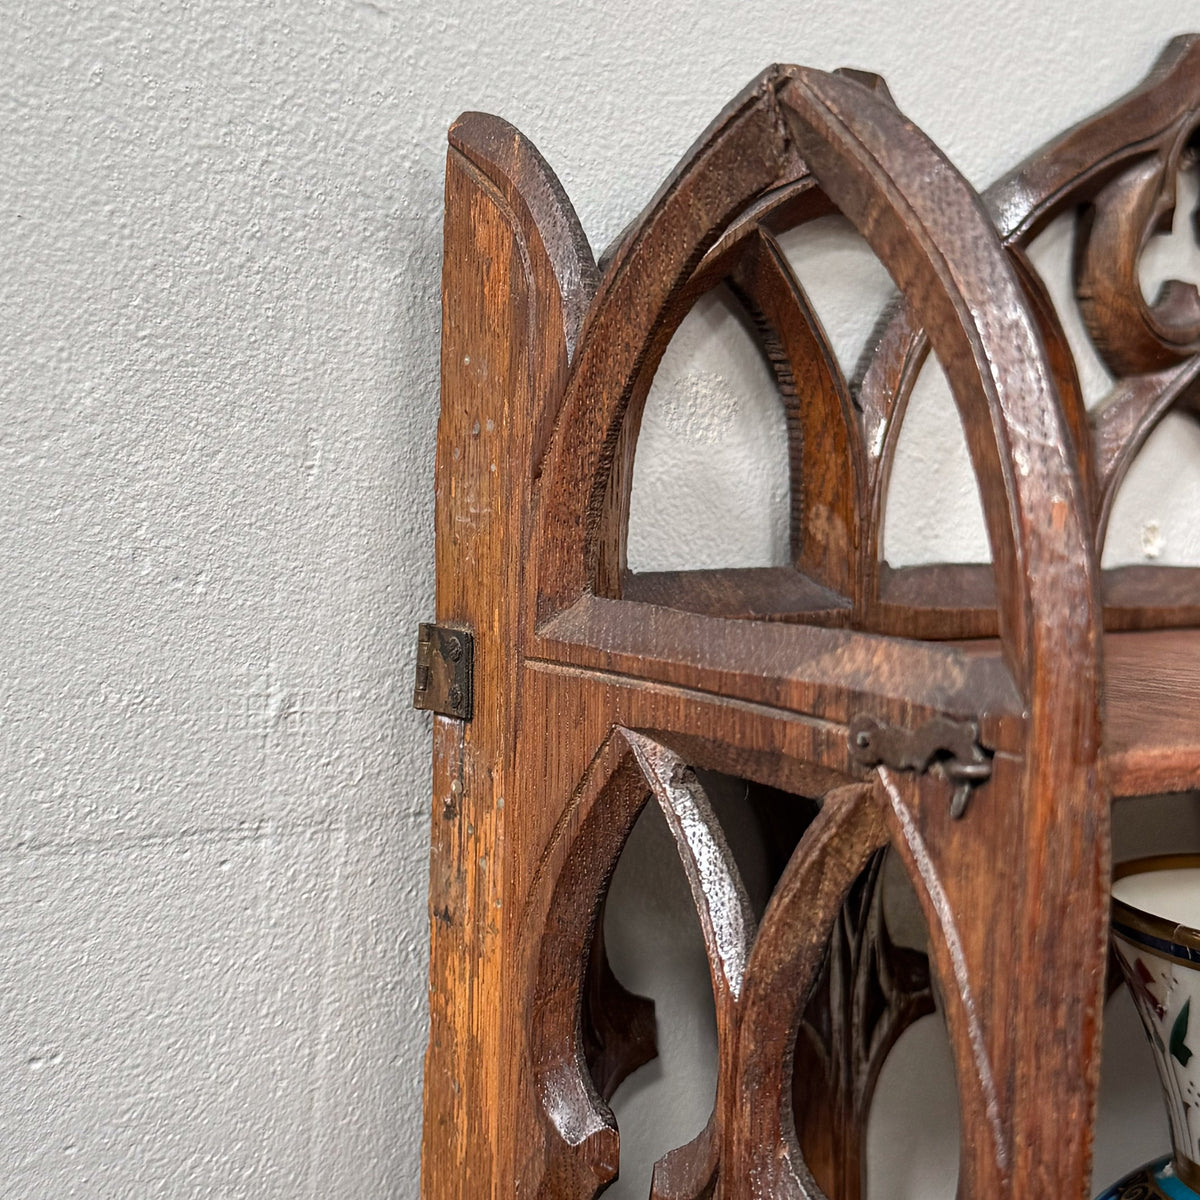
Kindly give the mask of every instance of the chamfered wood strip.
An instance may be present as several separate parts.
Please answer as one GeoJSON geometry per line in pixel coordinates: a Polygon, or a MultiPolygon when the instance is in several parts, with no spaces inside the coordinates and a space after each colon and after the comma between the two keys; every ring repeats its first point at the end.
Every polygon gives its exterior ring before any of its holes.
{"type": "Polygon", "coordinates": [[[858,541],[865,499],[865,469],[858,418],[839,364],[820,321],[775,238],[764,229],[747,241],[730,282],[758,327],[762,345],[773,368],[788,422],[790,475],[790,540],[793,565],[817,582],[851,599],[858,598],[858,541]]]}
{"type": "Polygon", "coordinates": [[[830,794],[813,824],[804,835],[767,906],[751,956],[739,1020],[735,1074],[723,1123],[722,1178],[731,1180],[727,1196],[743,1195],[754,1200],[817,1200],[823,1195],[796,1144],[791,1125],[792,1083],[792,1047],[805,1005],[826,955],[826,944],[847,892],[872,855],[887,842],[887,834],[869,785],[855,785],[830,794]]]}
{"type": "MultiPolygon", "coordinates": [[[[972,1197],[1026,1194],[1014,1188],[1020,1149],[1013,1136],[1013,1107],[1022,1068],[1018,1020],[1022,1005],[1050,1006],[1040,986],[1013,968],[1023,929],[1006,915],[1019,904],[1025,887],[1023,858],[1012,853],[1027,815],[1013,802],[1021,794],[1021,761],[996,755],[989,791],[962,821],[953,822],[946,810],[943,790],[932,777],[879,770],[880,792],[893,846],[907,870],[927,921],[931,964],[938,979],[940,1003],[950,1037],[961,1114],[959,1194],[972,1197]]],[[[1088,1181],[1086,1170],[1066,1194],[1082,1197],[1088,1181]]],[[[1058,1145],[1039,1148],[1046,1167],[1052,1166],[1058,1145]]]]}
{"type": "Polygon", "coordinates": [[[463,113],[449,129],[448,142],[499,188],[514,211],[527,210],[526,237],[539,243],[557,282],[562,308],[562,334],[569,358],[574,353],[586,311],[595,292],[599,277],[588,240],[560,181],[535,146],[515,128],[495,115],[475,112],[463,113]]]}
{"type": "Polygon", "coordinates": [[[622,732],[616,731],[606,740],[559,820],[553,840],[541,860],[521,912],[524,954],[524,994],[520,996],[530,1027],[525,1053],[530,1057],[522,1077],[533,1096],[532,1125],[515,1148],[518,1178],[541,1200],[556,1200],[560,1197],[590,1197],[617,1175],[619,1138],[613,1115],[588,1076],[579,1019],[593,932],[618,856],[649,794],[648,784],[622,732]]]}
{"type": "MultiPolygon", "coordinates": [[[[556,418],[567,367],[576,350],[585,314],[597,288],[599,276],[587,238],[558,178],[532,143],[506,121],[486,113],[465,112],[450,128],[449,143],[498,190],[512,214],[517,215],[533,262],[550,269],[555,286],[546,286],[536,298],[545,310],[526,332],[544,348],[561,347],[562,360],[553,375],[547,375],[535,396],[530,448],[534,470],[543,457],[556,418]]],[[[539,276],[536,270],[531,277],[535,287],[539,276]]]]}
{"type": "Polygon", "coordinates": [[[919,711],[979,719],[984,742],[995,749],[1012,749],[1019,744],[1023,705],[996,647],[989,653],[967,652],[949,645],[913,642],[893,643],[871,634],[788,624],[728,620],[588,595],[540,629],[529,657],[561,665],[611,672],[753,702],[837,722],[845,722],[858,710],[915,722],[919,711]]]}
{"type": "Polygon", "coordinates": [[[713,808],[693,769],[668,748],[643,735],[625,731],[624,735],[663,813],[678,850],[700,924],[710,968],[719,1024],[729,1020],[742,988],[748,955],[757,927],[745,888],[713,808]]]}
{"type": "Polygon", "coordinates": [[[792,567],[751,567],[741,568],[630,573],[625,578],[621,595],[629,600],[708,615],[742,619],[778,620],[827,625],[847,624],[851,613],[850,599],[820,585],[792,567]]]}
{"type": "Polygon", "coordinates": [[[731,263],[730,251],[739,247],[761,230],[776,234],[792,230],[812,220],[838,212],[803,164],[799,164],[798,174],[788,181],[770,190],[745,208],[739,217],[727,228],[701,261],[695,275],[702,277],[708,275],[721,263],[731,263]]]}
{"type": "Polygon", "coordinates": [[[916,327],[909,306],[902,295],[896,295],[884,307],[853,371],[851,389],[862,415],[864,449],[867,457],[871,510],[863,548],[866,569],[879,560],[886,501],[896,443],[907,406],[920,372],[928,357],[929,343],[922,330],[916,327]]]}
{"type": "Polygon", "coordinates": [[[626,731],[624,735],[653,790],[677,846],[703,935],[713,989],[719,1063],[716,1098],[712,1115],[701,1134],[688,1145],[675,1150],[655,1165],[651,1200],[701,1200],[708,1195],[719,1163],[719,1128],[731,1081],[738,1006],[757,925],[745,888],[719,822],[692,768],[670,749],[641,735],[626,731]]]}
{"type": "Polygon", "coordinates": [[[1064,449],[1076,464],[1083,491],[1085,525],[1089,538],[1094,540],[1093,518],[1098,506],[1098,480],[1088,414],[1074,357],[1063,327],[1046,286],[1020,247],[1008,246],[1009,256],[1022,286],[1025,298],[1041,335],[1050,368],[1057,385],[1059,401],[1070,437],[1064,449]]]}

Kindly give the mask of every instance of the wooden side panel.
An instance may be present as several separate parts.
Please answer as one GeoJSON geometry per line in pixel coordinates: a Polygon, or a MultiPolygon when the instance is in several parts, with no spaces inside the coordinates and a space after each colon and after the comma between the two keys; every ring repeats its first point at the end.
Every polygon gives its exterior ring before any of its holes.
{"type": "Polygon", "coordinates": [[[447,164],[443,301],[442,400],[437,459],[437,621],[471,628],[475,636],[475,712],[471,723],[435,716],[431,876],[430,1038],[426,1061],[422,1189],[425,1200],[476,1200],[510,1192],[510,1180],[497,1185],[502,1059],[499,1051],[503,1010],[506,797],[513,795],[514,739],[519,717],[519,619],[532,460],[553,419],[574,340],[594,269],[587,246],[556,181],[528,141],[497,119],[471,113],[455,124],[447,164]]]}

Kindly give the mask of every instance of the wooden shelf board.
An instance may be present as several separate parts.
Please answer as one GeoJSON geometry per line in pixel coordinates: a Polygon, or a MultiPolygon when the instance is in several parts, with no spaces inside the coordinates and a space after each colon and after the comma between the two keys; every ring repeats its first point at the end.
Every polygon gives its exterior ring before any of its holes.
{"type": "Polygon", "coordinates": [[[755,619],[839,625],[848,623],[852,610],[850,599],[817,583],[791,567],[777,566],[632,573],[628,573],[623,580],[623,598],[706,615],[738,619],[755,619]]]}
{"type": "MultiPolygon", "coordinates": [[[[587,597],[543,627],[534,658],[736,698],[837,722],[882,704],[979,717],[987,745],[1008,750],[1020,719],[1020,707],[995,639],[942,643],[892,639],[852,631],[766,621],[736,620],[631,601],[587,597]]],[[[1105,634],[1106,719],[1105,752],[1110,786],[1119,797],[1200,788],[1200,629],[1169,629],[1105,634]]]]}
{"type": "MultiPolygon", "coordinates": [[[[849,598],[821,586],[790,566],[626,573],[622,586],[623,599],[712,616],[839,627],[852,623],[852,605],[849,598]]],[[[869,616],[872,629],[886,635],[935,640],[996,637],[998,630],[994,571],[990,563],[936,564],[894,568],[885,563],[880,568],[878,601],[869,616]]],[[[1105,628],[1110,631],[1192,627],[1200,625],[1200,568],[1141,564],[1106,569],[1101,576],[1105,628]]]]}
{"type": "Polygon", "coordinates": [[[888,720],[912,720],[935,713],[978,718],[987,745],[1006,750],[1019,746],[1024,721],[1021,700],[995,642],[969,644],[901,640],[858,631],[770,621],[729,619],[627,600],[614,600],[588,595],[540,628],[530,658],[756,703],[824,721],[843,723],[862,710],[888,720]]]}
{"type": "Polygon", "coordinates": [[[1200,628],[1107,634],[1105,638],[1105,750],[1110,784],[1116,795],[1127,796],[1186,790],[1200,786],[1200,628]]]}

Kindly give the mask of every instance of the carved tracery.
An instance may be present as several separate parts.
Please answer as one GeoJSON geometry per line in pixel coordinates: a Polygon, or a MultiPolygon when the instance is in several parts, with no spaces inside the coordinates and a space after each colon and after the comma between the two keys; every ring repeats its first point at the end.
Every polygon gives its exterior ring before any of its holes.
{"type": "Polygon", "coordinates": [[[1198,572],[1098,570],[1112,497],[1137,451],[1165,412],[1198,406],[1200,295],[1181,282],[1145,298],[1137,267],[1147,241],[1171,216],[1176,175],[1194,152],[1200,104],[1200,41],[1174,41],[1144,83],[1115,105],[1064,134],[980,195],[900,111],[877,76],[775,66],[732,101],[598,265],[552,172],[520,135],[495,119],[470,115],[455,127],[448,179],[442,426],[439,436],[439,620],[474,628],[479,669],[472,722],[438,724],[435,783],[446,795],[434,838],[433,992],[426,1135],[428,1200],[519,1195],[589,1200],[613,1180],[621,1162],[612,1091],[654,1053],[652,1006],[621,987],[606,959],[601,921],[609,879],[639,811],[653,797],[671,830],[705,941],[716,1011],[720,1063],[715,1104],[705,1130],[657,1164],[651,1191],[660,1200],[858,1200],[866,1117],[879,1068],[898,1034],[939,996],[952,1043],[963,1123],[961,1196],[1082,1195],[1087,1183],[1104,969],[1111,796],[1200,782],[1200,740],[1180,723],[1147,750],[1139,742],[1157,697],[1136,687],[1148,664],[1182,693],[1200,652],[1198,572]],[[793,481],[790,564],[762,586],[732,572],[638,580],[626,571],[625,536],[641,408],[665,345],[698,296],[724,282],[748,312],[780,387],[793,481]],[[891,463],[913,383],[931,347],[948,375],[983,499],[993,563],[891,570],[879,554],[891,463]],[[777,235],[832,210],[845,214],[890,272],[901,293],[847,381],[777,235]],[[695,767],[721,770],[820,804],[790,852],[758,921],[695,767]],[[1061,321],[1026,251],[1036,234],[1061,213],[1076,223],[1076,303],[1115,384],[1089,413],[1061,321]],[[927,755],[864,760],[849,737],[866,722],[880,730],[971,729],[971,803],[951,805],[955,786],[927,755]],[[879,863],[887,850],[911,879],[929,931],[929,958],[893,945],[881,909],[879,863]],[[1176,631],[1168,640],[1107,643],[1105,627],[1176,631]]]}

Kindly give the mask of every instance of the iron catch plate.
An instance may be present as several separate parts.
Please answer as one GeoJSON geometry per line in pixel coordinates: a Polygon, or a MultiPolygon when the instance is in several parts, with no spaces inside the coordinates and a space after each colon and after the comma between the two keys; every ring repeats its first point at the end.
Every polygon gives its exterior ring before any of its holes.
{"type": "Polygon", "coordinates": [[[866,715],[858,715],[851,723],[848,737],[851,758],[862,767],[885,765],[895,769],[923,774],[936,766],[954,789],[949,814],[956,819],[964,815],[972,786],[988,780],[992,769],[991,756],[979,745],[977,724],[973,721],[959,721],[943,716],[932,718],[915,729],[893,726],[866,715]]]}

